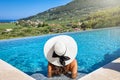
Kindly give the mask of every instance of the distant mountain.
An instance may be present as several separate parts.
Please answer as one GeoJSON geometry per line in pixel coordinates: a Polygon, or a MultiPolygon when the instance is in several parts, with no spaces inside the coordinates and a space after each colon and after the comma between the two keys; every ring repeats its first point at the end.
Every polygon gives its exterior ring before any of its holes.
{"type": "Polygon", "coordinates": [[[30,17],[23,19],[26,20],[33,20],[33,21],[35,20],[48,21],[48,22],[51,21],[64,22],[76,20],[79,20],[84,17],[87,16],[92,12],[94,12],[102,9],[109,8],[113,7],[118,6],[120,5],[120,0],[73,0],[73,1],[65,5],[53,8],[46,11],[30,17]]]}

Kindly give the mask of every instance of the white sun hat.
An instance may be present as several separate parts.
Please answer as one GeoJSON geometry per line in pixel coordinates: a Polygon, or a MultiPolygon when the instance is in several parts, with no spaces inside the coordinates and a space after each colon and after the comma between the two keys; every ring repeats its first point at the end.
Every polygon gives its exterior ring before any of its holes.
{"type": "Polygon", "coordinates": [[[58,35],[60,36],[56,36],[52,38],[51,38],[45,43],[44,48],[44,54],[47,60],[52,64],[58,66],[64,66],[70,64],[75,58],[77,54],[77,45],[75,41],[72,37],[65,35],[58,35]]]}

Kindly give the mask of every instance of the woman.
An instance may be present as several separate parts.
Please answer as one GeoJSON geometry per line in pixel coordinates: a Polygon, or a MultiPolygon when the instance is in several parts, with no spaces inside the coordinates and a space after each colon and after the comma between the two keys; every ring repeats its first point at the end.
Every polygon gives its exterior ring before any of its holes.
{"type": "Polygon", "coordinates": [[[69,36],[65,35],[59,35],[61,36],[56,36],[52,38],[47,41],[44,47],[44,52],[46,59],[47,57],[48,63],[48,77],[52,77],[53,75],[68,74],[66,73],[71,72],[71,78],[76,78],[77,76],[77,62],[75,58],[77,54],[77,45],[73,38],[69,36]]]}

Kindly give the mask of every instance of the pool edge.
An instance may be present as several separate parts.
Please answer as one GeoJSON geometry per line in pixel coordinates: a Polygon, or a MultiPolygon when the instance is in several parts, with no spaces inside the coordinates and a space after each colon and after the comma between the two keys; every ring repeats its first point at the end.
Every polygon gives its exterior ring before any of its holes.
{"type": "Polygon", "coordinates": [[[107,64],[102,67],[101,67],[98,69],[94,71],[79,79],[80,80],[120,80],[120,71],[119,73],[120,69],[120,57],[107,64]],[[117,63],[118,66],[116,66],[117,63]]]}
{"type": "Polygon", "coordinates": [[[1,59],[0,60],[0,80],[35,80],[35,79],[29,76],[23,72],[11,65],[1,59]]]}

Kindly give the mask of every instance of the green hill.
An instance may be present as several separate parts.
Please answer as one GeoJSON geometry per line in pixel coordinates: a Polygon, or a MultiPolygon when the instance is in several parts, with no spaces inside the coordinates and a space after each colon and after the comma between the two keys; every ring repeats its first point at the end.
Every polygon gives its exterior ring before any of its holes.
{"type": "Polygon", "coordinates": [[[42,13],[37,14],[37,15],[26,18],[19,21],[15,23],[9,24],[1,24],[0,33],[0,39],[13,38],[17,37],[32,36],[47,34],[60,33],[67,32],[80,31],[80,30],[100,28],[109,27],[120,26],[120,0],[75,0],[65,5],[58,7],[50,9],[42,13]],[[10,28],[9,27],[12,28],[12,31],[8,32],[6,32],[6,28],[10,28]],[[7,25],[13,25],[16,27],[12,27],[7,25]],[[8,27],[4,28],[4,26],[5,26],[9,26],[8,27]],[[83,24],[84,22],[84,26],[83,24]]]}
{"type": "Polygon", "coordinates": [[[101,10],[105,8],[110,8],[116,6],[118,6],[120,4],[120,0],[73,0],[73,1],[65,5],[50,9],[46,11],[30,17],[24,19],[27,20],[34,20],[32,21],[37,20],[51,22],[55,22],[55,23],[59,22],[64,23],[75,21],[78,21],[83,18],[87,16],[92,12],[97,12],[95,11],[101,10]]]}
{"type": "Polygon", "coordinates": [[[111,8],[108,9],[100,10],[96,12],[90,14],[89,16],[82,20],[83,22],[84,24],[85,22],[86,27],[91,28],[102,28],[107,27],[120,26],[120,6],[111,8]]]}

